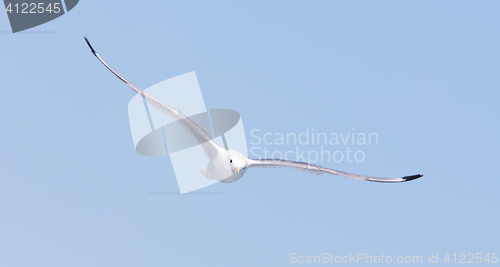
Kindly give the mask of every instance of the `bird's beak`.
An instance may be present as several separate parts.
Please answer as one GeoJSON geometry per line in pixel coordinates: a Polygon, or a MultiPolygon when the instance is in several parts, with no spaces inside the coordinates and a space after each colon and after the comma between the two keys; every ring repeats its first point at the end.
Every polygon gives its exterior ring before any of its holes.
{"type": "Polygon", "coordinates": [[[240,168],[238,167],[234,167],[234,169],[238,174],[240,172],[240,168]]]}

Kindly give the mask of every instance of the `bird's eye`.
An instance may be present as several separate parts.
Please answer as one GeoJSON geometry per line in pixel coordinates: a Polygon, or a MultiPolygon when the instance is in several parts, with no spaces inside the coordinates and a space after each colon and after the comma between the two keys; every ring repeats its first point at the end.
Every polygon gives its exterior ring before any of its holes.
{"type": "Polygon", "coordinates": [[[231,158],[229,162],[232,163],[232,159],[231,158]]]}

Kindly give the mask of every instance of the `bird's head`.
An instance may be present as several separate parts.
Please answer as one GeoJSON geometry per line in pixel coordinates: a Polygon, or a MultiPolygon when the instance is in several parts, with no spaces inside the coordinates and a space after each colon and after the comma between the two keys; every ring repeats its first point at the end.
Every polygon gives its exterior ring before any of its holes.
{"type": "Polygon", "coordinates": [[[246,170],[248,161],[248,158],[242,154],[237,151],[233,150],[229,150],[228,157],[229,164],[233,172],[239,174],[241,171],[242,175],[246,170]]]}

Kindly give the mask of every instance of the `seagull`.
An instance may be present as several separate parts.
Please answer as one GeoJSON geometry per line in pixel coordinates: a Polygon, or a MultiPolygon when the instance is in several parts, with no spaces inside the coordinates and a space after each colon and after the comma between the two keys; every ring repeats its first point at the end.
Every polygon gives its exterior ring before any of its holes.
{"type": "Polygon", "coordinates": [[[301,162],[277,159],[251,159],[237,151],[224,148],[215,143],[212,139],[202,128],[176,109],[166,104],[134,85],[114,71],[96,52],[86,37],[84,37],[91,51],[98,60],[119,79],[140,95],[152,106],[161,112],[169,116],[178,122],[196,141],[201,147],[209,160],[207,167],[199,171],[209,179],[216,180],[226,183],[234,182],[240,179],[246,172],[249,168],[294,168],[309,173],[320,175],[326,174],[337,175],[355,179],[376,182],[384,182],[389,183],[404,182],[414,180],[423,176],[419,174],[394,178],[381,178],[349,173],[324,167],[317,165],[301,162]]]}

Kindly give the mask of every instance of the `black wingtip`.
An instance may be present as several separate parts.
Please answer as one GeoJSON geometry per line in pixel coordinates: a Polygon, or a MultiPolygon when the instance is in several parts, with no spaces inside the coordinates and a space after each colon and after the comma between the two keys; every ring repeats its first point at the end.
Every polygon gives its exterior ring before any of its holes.
{"type": "Polygon", "coordinates": [[[417,179],[423,176],[424,175],[418,174],[417,175],[405,176],[401,178],[405,179],[405,181],[409,181],[417,179]]]}
{"type": "Polygon", "coordinates": [[[96,52],[91,45],[87,38],[87,37],[84,36],[84,38],[89,47],[94,55],[96,54],[96,52]]]}

